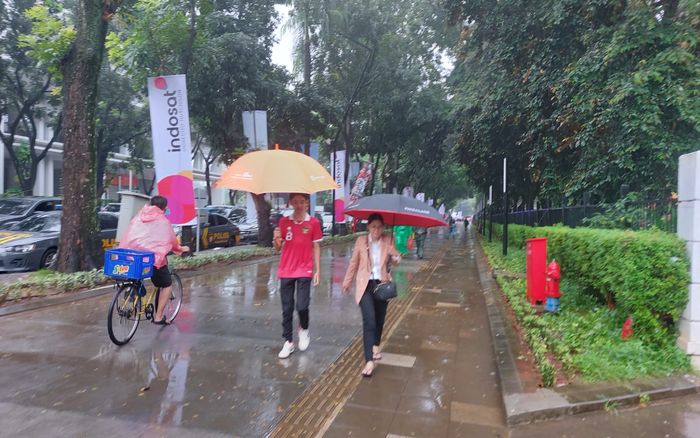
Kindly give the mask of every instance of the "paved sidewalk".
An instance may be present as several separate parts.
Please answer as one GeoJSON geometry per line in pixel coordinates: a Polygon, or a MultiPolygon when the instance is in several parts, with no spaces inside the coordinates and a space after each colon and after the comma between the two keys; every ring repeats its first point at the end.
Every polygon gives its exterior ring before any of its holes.
{"type": "MultiPolygon", "coordinates": [[[[429,239],[430,245],[441,244],[431,261],[413,278],[413,288],[400,315],[395,316],[390,326],[382,360],[371,378],[359,378],[362,362],[359,342],[349,348],[338,362],[348,362],[355,383],[345,400],[340,393],[326,396],[337,401],[338,407],[325,422],[299,422],[296,431],[292,426],[295,422],[293,418],[287,418],[272,436],[383,437],[417,436],[424,437],[451,437],[504,435],[506,431],[496,368],[484,299],[481,293],[478,273],[475,262],[474,239],[469,239],[466,244],[456,240],[446,240],[434,235],[429,239]],[[321,424],[316,432],[299,424],[321,424]]],[[[323,377],[315,384],[329,386],[334,383],[333,376],[323,377]]],[[[401,306],[392,302],[390,307],[401,306]]]]}
{"type": "MultiPolygon", "coordinates": [[[[617,401],[608,409],[581,415],[566,415],[558,420],[524,425],[509,425],[504,407],[504,388],[513,386],[498,370],[503,356],[494,352],[503,346],[500,339],[493,343],[493,297],[484,282],[485,267],[474,235],[466,233],[453,241],[433,234],[429,240],[432,258],[413,278],[408,296],[390,305],[382,360],[371,378],[360,378],[362,362],[360,335],[291,407],[284,418],[271,433],[271,437],[361,437],[394,438],[417,437],[533,437],[550,436],[573,437],[615,437],[619,436],[656,437],[700,437],[700,400],[696,397],[679,398],[663,404],[625,409],[617,401]]],[[[605,393],[600,387],[570,388],[571,397],[586,397],[583,391],[605,393]]],[[[537,412],[550,401],[545,400],[536,406],[519,405],[526,411],[537,412]]],[[[574,409],[560,409],[559,415],[587,411],[574,409]]],[[[534,414],[530,420],[542,418],[534,414]]]]}

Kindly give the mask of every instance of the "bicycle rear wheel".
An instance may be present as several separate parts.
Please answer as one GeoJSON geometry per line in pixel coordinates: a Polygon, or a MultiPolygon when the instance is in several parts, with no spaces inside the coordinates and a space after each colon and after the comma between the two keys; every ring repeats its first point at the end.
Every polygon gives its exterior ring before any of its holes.
{"type": "Polygon", "coordinates": [[[130,283],[120,286],[114,296],[109,309],[108,318],[108,334],[113,343],[120,346],[128,343],[135,333],[140,321],[140,298],[138,292],[139,285],[130,283]]]}
{"type": "Polygon", "coordinates": [[[176,273],[172,273],[172,283],[171,294],[165,307],[163,311],[163,315],[168,323],[171,323],[176,317],[180,310],[182,304],[183,294],[183,289],[180,277],[176,273]]]}

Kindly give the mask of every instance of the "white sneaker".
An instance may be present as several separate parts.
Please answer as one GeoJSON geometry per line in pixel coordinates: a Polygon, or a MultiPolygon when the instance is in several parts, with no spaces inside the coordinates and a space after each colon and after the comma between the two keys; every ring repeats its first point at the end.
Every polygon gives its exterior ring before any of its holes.
{"type": "Polygon", "coordinates": [[[295,350],[295,347],[293,342],[285,341],[285,343],[283,347],[277,356],[281,359],[285,359],[289,357],[295,350]]]}
{"type": "Polygon", "coordinates": [[[300,329],[299,332],[299,347],[300,351],[305,351],[308,347],[310,343],[310,337],[308,329],[304,330],[305,329],[300,329]]]}

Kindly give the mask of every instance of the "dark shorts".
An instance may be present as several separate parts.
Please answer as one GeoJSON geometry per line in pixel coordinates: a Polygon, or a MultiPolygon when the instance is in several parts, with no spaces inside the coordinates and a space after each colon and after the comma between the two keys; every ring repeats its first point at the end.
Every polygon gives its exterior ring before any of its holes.
{"type": "Polygon", "coordinates": [[[162,288],[170,287],[172,284],[172,277],[167,265],[159,268],[154,268],[153,274],[151,278],[153,285],[157,287],[162,288]]]}

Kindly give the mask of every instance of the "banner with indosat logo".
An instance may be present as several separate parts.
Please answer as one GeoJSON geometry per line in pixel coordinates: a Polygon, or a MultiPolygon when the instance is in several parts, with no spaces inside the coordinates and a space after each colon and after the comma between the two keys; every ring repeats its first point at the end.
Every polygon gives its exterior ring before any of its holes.
{"type": "Polygon", "coordinates": [[[341,151],[331,152],[330,157],[330,161],[332,164],[331,172],[338,187],[335,191],[335,196],[334,207],[335,217],[334,219],[336,223],[345,223],[345,216],[344,212],[345,208],[345,193],[346,189],[345,180],[345,170],[346,150],[339,150],[341,151]]]}
{"type": "Polygon", "coordinates": [[[172,224],[179,225],[196,224],[196,217],[191,150],[191,140],[185,75],[175,75],[148,78],[148,88],[155,168],[158,194],[168,199],[168,209],[166,215],[172,224]]]}

